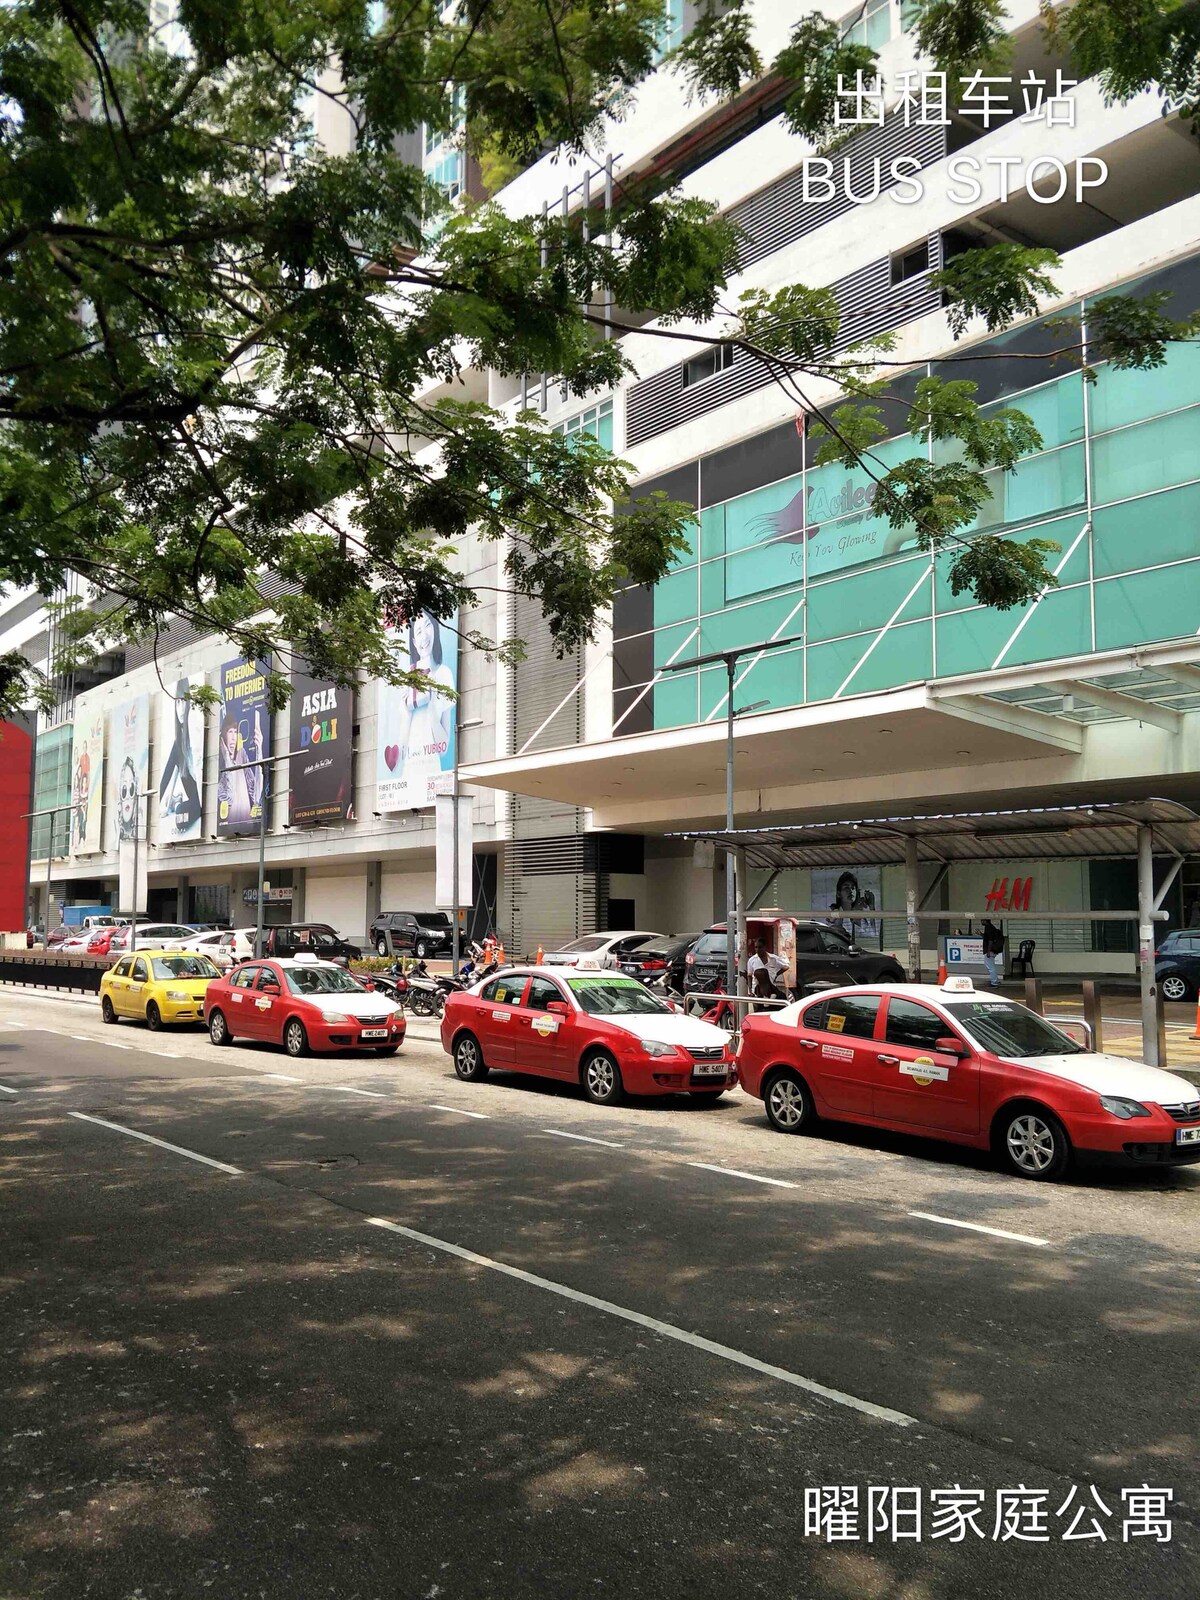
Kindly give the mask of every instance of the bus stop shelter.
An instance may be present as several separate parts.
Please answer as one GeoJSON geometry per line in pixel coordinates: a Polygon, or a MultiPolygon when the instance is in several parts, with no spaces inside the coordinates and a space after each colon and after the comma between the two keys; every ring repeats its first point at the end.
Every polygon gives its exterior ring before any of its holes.
{"type": "Polygon", "coordinates": [[[860,818],[762,828],[677,833],[670,837],[709,843],[732,858],[736,876],[738,949],[745,951],[748,869],[766,869],[771,875],[755,900],[761,899],[781,871],[797,868],[855,867],[902,864],[905,869],[905,907],[877,908],[868,913],[845,915],[903,917],[907,926],[908,969],[915,982],[921,978],[921,922],[978,917],[978,909],[928,908],[921,902],[919,876],[922,862],[941,865],[934,887],[952,862],[969,860],[1131,858],[1137,860],[1137,906],[1126,910],[1047,912],[1004,911],[1005,919],[1135,922],[1144,1052],[1148,1063],[1159,1066],[1158,994],[1155,979],[1154,922],[1167,920],[1163,904],[1188,854],[1200,852],[1200,815],[1176,800],[1149,798],[1144,800],[1021,809],[860,818]],[[1154,856],[1170,862],[1163,882],[1155,889],[1154,856]]]}

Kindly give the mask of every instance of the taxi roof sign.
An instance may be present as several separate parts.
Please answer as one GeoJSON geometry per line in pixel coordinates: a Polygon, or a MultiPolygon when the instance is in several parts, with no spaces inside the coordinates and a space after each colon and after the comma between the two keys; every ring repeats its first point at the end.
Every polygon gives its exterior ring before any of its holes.
{"type": "Polygon", "coordinates": [[[961,993],[974,992],[974,985],[970,976],[964,975],[953,975],[946,978],[941,986],[944,992],[961,993]]]}

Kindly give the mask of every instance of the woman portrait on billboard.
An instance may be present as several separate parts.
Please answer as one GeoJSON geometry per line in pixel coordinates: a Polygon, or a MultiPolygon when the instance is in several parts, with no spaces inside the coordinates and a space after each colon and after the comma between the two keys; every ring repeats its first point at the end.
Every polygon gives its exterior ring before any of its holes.
{"type": "Polygon", "coordinates": [[[411,782],[451,769],[453,762],[454,675],[444,661],[441,624],[428,610],[416,612],[408,625],[408,669],[423,673],[430,681],[429,686],[421,689],[411,687],[403,691],[398,732],[400,749],[404,753],[406,778],[411,782]]]}
{"type": "Polygon", "coordinates": [[[218,823],[227,828],[234,828],[257,820],[256,811],[264,791],[264,769],[261,764],[263,740],[260,709],[255,707],[253,713],[253,735],[249,738],[244,737],[237,713],[228,709],[219,739],[218,823]]]}
{"type": "Polygon", "coordinates": [[[174,694],[174,726],[173,741],[162,771],[159,787],[160,817],[173,821],[177,834],[185,834],[199,822],[201,815],[201,796],[196,768],[198,756],[192,747],[189,717],[191,706],[189,698],[190,687],[188,678],[180,678],[177,683],[174,694]]]}

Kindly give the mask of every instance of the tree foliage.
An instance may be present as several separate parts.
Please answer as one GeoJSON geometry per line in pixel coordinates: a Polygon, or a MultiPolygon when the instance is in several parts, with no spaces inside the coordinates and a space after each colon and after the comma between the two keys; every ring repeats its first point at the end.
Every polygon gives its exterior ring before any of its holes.
{"type": "MultiPolygon", "coordinates": [[[[630,469],[594,444],[488,406],[462,380],[473,371],[541,375],[579,397],[613,386],[629,371],[620,339],[602,336],[605,305],[665,338],[725,339],[756,355],[804,408],[812,379],[833,380],[852,403],[827,421],[827,446],[873,471],[869,406],[887,339],[845,350],[832,291],[802,283],[725,302],[740,250],[737,230],[710,205],[657,185],[619,185],[613,208],[544,219],[493,202],[450,211],[412,154],[423,128],[439,130],[500,179],[549,150],[589,152],[660,57],[663,0],[467,0],[446,15],[437,0],[406,0],[378,17],[366,0],[180,0],[173,30],[148,28],[146,0],[13,0],[0,8],[0,585],[35,585],[48,596],[78,577],[101,599],[62,616],[62,635],[82,647],[155,634],[175,615],[223,633],[248,653],[296,653],[336,680],[397,674],[382,625],[399,611],[471,609],[462,553],[469,540],[503,543],[502,583],[539,600],[561,650],[589,636],[615,586],[658,580],[681,545],[692,509],[657,497],[626,503],[630,469]],[[349,136],[340,154],[313,138],[313,107],[340,119],[349,136]]],[[[1016,413],[983,417],[966,385],[922,386],[909,423],[914,438],[939,450],[877,473],[886,513],[928,547],[953,551],[952,582],[993,604],[1018,604],[1052,581],[1038,546],[969,536],[991,472],[1009,470],[1033,437],[1016,413]]],[[[873,71],[875,56],[818,13],[801,19],[773,64],[758,60],[747,0],[702,0],[697,26],[669,64],[699,99],[731,97],[770,70],[792,87],[784,113],[797,138],[818,142],[831,131],[838,76],[873,71]]],[[[1164,0],[1081,0],[1059,25],[1117,98],[1155,81],[1174,100],[1194,105],[1193,7],[1164,0]]],[[[956,335],[979,319],[991,331],[1029,314],[1052,288],[1050,253],[1005,245],[962,255],[941,273],[956,335]]],[[[916,38],[939,65],[953,68],[995,52],[1002,24],[996,0],[924,0],[916,38]]],[[[1157,305],[1113,297],[1097,315],[1089,358],[1153,365],[1180,330],[1157,305]]],[[[22,657],[0,659],[0,709],[29,693],[35,677],[22,657]]]]}

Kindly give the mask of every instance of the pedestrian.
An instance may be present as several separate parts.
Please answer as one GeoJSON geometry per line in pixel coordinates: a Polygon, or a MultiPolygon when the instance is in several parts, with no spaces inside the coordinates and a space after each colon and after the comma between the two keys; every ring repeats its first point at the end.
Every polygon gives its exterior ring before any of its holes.
{"type": "Polygon", "coordinates": [[[756,952],[749,960],[747,970],[752,994],[761,998],[779,998],[781,993],[777,985],[777,980],[787,969],[788,963],[781,957],[769,951],[766,941],[760,938],[756,945],[756,952]]]}
{"type": "Polygon", "coordinates": [[[990,986],[995,989],[1001,984],[997,968],[997,957],[1003,954],[1005,946],[1005,935],[989,918],[985,917],[982,926],[982,952],[984,964],[987,970],[990,986]]]}

